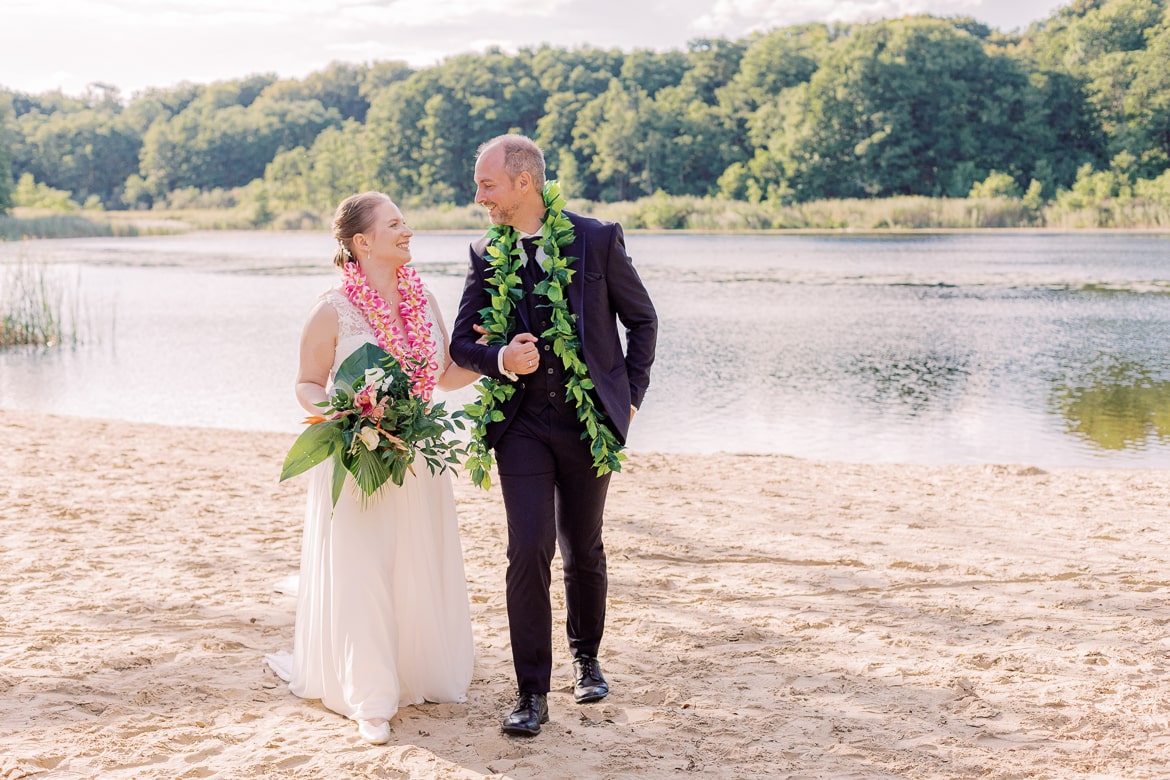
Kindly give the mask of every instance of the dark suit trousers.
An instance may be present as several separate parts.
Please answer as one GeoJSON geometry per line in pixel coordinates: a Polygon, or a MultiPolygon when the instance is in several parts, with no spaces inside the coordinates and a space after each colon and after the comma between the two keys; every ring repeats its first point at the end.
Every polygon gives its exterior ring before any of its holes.
{"type": "Polygon", "coordinates": [[[506,591],[511,644],[519,691],[545,694],[549,691],[552,665],[551,563],[558,543],[562,559],[567,611],[567,637],[573,656],[597,654],[604,627],[607,587],[606,561],[602,540],[602,520],[610,474],[596,477],[588,441],[580,439],[583,428],[572,405],[564,403],[564,389],[543,360],[540,370],[526,379],[527,390],[522,405],[494,447],[508,523],[506,591]]]}

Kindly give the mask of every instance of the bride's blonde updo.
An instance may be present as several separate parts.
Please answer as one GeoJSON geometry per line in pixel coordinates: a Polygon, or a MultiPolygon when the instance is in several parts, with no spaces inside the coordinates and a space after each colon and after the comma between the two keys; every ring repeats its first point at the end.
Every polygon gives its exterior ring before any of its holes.
{"type": "Polygon", "coordinates": [[[347,262],[358,260],[351,240],[356,234],[367,232],[373,224],[374,213],[378,206],[390,200],[388,196],[379,192],[371,191],[347,197],[340,203],[334,215],[332,233],[338,247],[332,262],[341,269],[347,262]]]}

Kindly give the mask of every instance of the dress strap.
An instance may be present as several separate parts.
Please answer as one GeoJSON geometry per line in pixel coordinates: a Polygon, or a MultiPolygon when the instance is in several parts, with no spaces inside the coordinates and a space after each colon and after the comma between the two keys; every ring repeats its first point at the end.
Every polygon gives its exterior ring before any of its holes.
{"type": "Polygon", "coordinates": [[[443,374],[451,362],[448,339],[439,320],[439,313],[435,305],[431,305],[434,298],[429,288],[424,285],[424,291],[427,297],[427,308],[428,318],[431,325],[431,331],[432,339],[436,347],[436,361],[439,367],[438,375],[443,374]]]}
{"type": "Polygon", "coordinates": [[[333,307],[338,317],[338,340],[354,336],[359,336],[373,335],[374,331],[360,311],[349,300],[339,288],[333,288],[322,294],[321,299],[333,307]]]}

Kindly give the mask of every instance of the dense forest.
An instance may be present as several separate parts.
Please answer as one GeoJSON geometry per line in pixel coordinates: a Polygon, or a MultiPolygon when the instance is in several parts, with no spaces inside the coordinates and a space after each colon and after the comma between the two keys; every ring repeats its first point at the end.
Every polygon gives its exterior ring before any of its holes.
{"type": "Polygon", "coordinates": [[[526,132],[545,147],[551,175],[559,178],[572,199],[606,202],[670,196],[789,206],[833,199],[1006,197],[1031,205],[1059,202],[1070,208],[1126,199],[1147,204],[1160,220],[1170,218],[1170,0],[1076,0],[1020,34],[1004,34],[969,18],[908,17],[854,25],[806,24],[735,39],[695,40],[683,51],[542,48],[456,56],[418,71],[400,62],[332,66],[299,80],[259,74],[228,82],[147,90],[125,100],[114,86],[94,84],[81,96],[0,91],[0,212],[14,205],[105,210],[198,207],[245,208],[257,226],[288,212],[327,213],[346,194],[374,187],[410,208],[470,202],[474,149],[485,139],[507,131],[526,132]]]}

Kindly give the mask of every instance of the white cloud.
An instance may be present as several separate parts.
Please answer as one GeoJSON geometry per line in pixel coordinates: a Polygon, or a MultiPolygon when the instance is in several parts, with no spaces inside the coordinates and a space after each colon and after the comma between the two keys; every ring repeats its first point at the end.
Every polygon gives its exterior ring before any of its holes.
{"type": "Polygon", "coordinates": [[[966,14],[1007,30],[1047,15],[1062,0],[640,0],[265,0],[3,0],[3,22],[0,27],[0,86],[33,92],[59,88],[76,95],[94,80],[114,84],[128,94],[150,86],[165,87],[184,81],[202,83],[270,72],[297,79],[336,60],[353,63],[395,58],[423,68],[450,56],[497,46],[507,52],[543,44],[562,47],[681,49],[694,37],[739,37],[756,30],[812,21],[855,21],[925,12],[941,15],[966,14]]]}
{"type": "MultiPolygon", "coordinates": [[[[716,0],[709,12],[695,19],[691,26],[707,34],[741,34],[751,31],[816,21],[850,23],[928,13],[937,16],[969,15],[995,25],[993,20],[984,19],[980,13],[985,0],[844,0],[720,0],[716,0]]],[[[1035,0],[1026,0],[1022,5],[1036,5],[1035,0]]]]}
{"type": "Polygon", "coordinates": [[[490,25],[494,19],[503,28],[525,18],[547,18],[555,14],[572,0],[446,0],[440,3],[433,0],[347,0],[326,15],[329,24],[336,29],[358,29],[367,25],[384,25],[390,28],[418,28],[446,25],[455,25],[472,20],[481,20],[490,25]]]}

